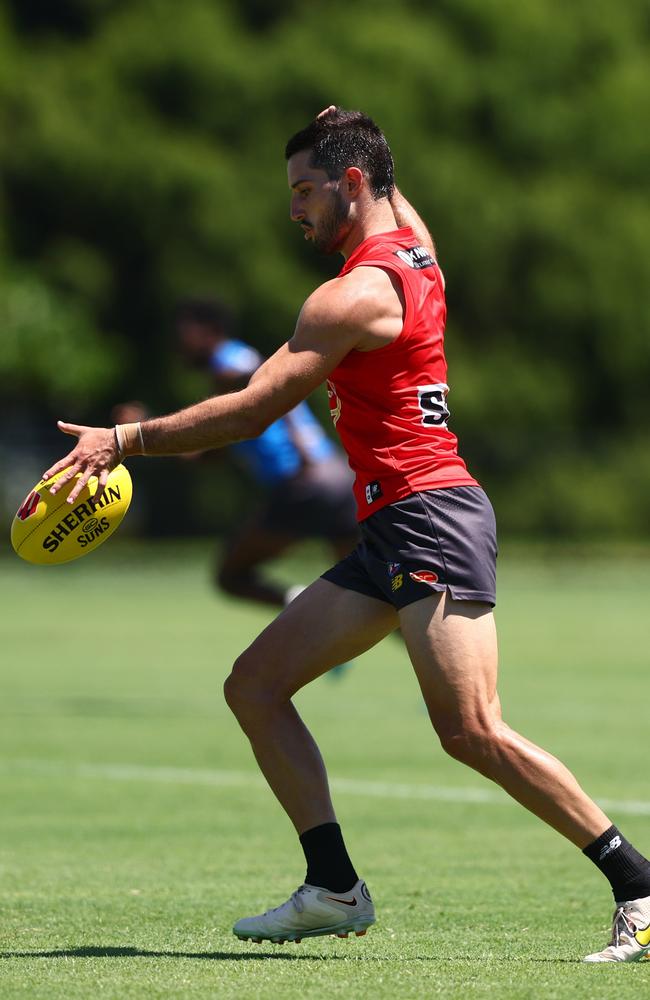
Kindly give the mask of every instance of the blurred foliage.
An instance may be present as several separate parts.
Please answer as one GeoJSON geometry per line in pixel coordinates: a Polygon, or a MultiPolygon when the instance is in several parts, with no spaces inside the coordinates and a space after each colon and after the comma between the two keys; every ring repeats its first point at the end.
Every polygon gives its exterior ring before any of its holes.
{"type": "Polygon", "coordinates": [[[268,353],[290,334],[298,307],[316,283],[336,273],[340,260],[316,260],[289,223],[283,143],[325,104],[334,102],[368,111],[386,131],[396,158],[399,184],[432,227],[448,283],[451,407],[464,456],[495,499],[503,531],[571,536],[647,534],[650,482],[648,395],[650,376],[650,203],[649,195],[650,9],[644,0],[612,6],[596,0],[485,3],[481,0],[441,0],[429,6],[409,0],[333,0],[314,5],[256,0],[130,0],[5,0],[0,6],[0,194],[3,221],[0,236],[0,385],[5,403],[31,395],[70,418],[107,421],[112,401],[129,397],[145,398],[160,411],[189,401],[168,331],[171,306],[180,295],[209,293],[225,298],[240,315],[242,335],[268,353]]]}

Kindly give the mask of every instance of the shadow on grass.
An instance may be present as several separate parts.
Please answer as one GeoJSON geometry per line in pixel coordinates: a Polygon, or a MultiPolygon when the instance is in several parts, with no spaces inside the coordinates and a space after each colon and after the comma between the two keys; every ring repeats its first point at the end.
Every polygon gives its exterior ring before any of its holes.
{"type": "MultiPolygon", "coordinates": [[[[213,961],[257,961],[266,959],[285,961],[350,961],[350,959],[365,962],[432,962],[442,964],[475,962],[478,958],[474,955],[442,956],[418,956],[414,958],[370,956],[361,954],[352,956],[301,954],[278,951],[233,952],[215,951],[197,952],[153,951],[129,947],[86,947],[62,949],[44,951],[0,952],[0,959],[35,958],[55,959],[82,958],[130,958],[135,957],[152,958],[193,959],[213,961]]],[[[499,957],[491,956],[489,960],[495,964],[505,963],[528,964],[581,964],[578,959],[563,958],[527,957],[499,957]]]]}
{"type": "MultiPolygon", "coordinates": [[[[308,954],[291,954],[273,951],[257,952],[228,952],[218,951],[196,952],[152,951],[128,947],[98,947],[89,946],[85,947],[44,951],[0,952],[0,959],[33,958],[65,959],[72,958],[127,958],[131,957],[195,959],[217,961],[231,961],[273,959],[286,960],[316,960],[320,957],[308,954]]],[[[327,956],[339,961],[341,956],[327,956]]]]}

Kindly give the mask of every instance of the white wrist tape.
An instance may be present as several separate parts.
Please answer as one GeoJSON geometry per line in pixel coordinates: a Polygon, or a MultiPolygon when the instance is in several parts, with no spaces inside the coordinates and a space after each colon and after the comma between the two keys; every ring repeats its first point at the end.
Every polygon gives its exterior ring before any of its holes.
{"type": "Polygon", "coordinates": [[[141,422],[133,422],[135,423],[115,424],[115,434],[120,457],[121,458],[127,455],[141,454],[145,454],[145,451],[141,426],[141,422]]]}

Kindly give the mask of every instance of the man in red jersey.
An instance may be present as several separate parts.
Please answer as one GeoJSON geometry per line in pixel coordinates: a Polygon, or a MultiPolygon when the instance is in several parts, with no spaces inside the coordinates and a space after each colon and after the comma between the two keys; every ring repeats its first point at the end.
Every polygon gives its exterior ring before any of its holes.
{"type": "Polygon", "coordinates": [[[323,760],[290,699],[304,685],[341,662],[355,657],[400,627],[436,733],[446,752],[488,777],[584,852],[608,878],[617,904],[611,943],[587,961],[635,961],[650,952],[650,866],[590,798],[562,763],[509,728],[502,719],[497,689],[497,650],[494,620],[496,543],[494,518],[488,498],[466,469],[448,425],[447,376],[443,347],[445,313],[444,286],[430,235],[418,215],[394,186],[392,154],[380,129],[363,114],[330,107],[290,140],[286,149],[292,218],[319,250],[344,256],[342,273],[315,290],[303,304],[293,337],[257,370],[246,389],[209,399],[172,415],[114,428],[90,428],[61,423],[61,429],[80,438],[75,448],[45,473],[46,478],[69,466],[52,491],[80,472],[69,498],[71,504],[92,474],[104,485],[109,471],[126,454],[172,454],[221,446],[256,435],[328,379],[332,415],[356,475],[355,488],[362,540],[353,553],[318,579],[279,615],[238,659],[225,686],[226,699],[245,732],[268,783],[294,824],[308,862],[305,882],[282,906],[234,924],[237,937],[280,942],[324,934],[364,933],[375,917],[370,895],[348,856],[330,797],[323,760]]]}

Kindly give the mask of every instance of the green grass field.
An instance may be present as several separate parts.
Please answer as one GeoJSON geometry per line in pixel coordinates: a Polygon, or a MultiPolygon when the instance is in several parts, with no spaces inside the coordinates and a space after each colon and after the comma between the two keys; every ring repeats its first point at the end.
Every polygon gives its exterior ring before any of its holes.
{"type": "MultiPolygon", "coordinates": [[[[229,930],[235,918],[283,902],[304,876],[302,856],[288,821],[257,775],[250,750],[222,700],[221,686],[234,656],[268,620],[265,610],[216,598],[208,587],[209,548],[194,543],[151,546],[116,539],[86,561],[50,569],[32,568],[10,555],[0,561],[2,608],[2,745],[0,998],[15,998],[287,998],[639,998],[650,987],[650,966],[583,966],[578,959],[606,941],[612,907],[608,884],[582,855],[480,778],[443,756],[431,731],[400,641],[389,638],[338,681],[324,677],[299,696],[299,703],[325,754],[350,852],[374,895],[379,921],[364,939],[318,939],[281,947],[240,943],[229,930]]],[[[641,755],[650,699],[648,621],[650,558],[629,556],[559,559],[505,549],[500,568],[501,693],[507,721],[563,758],[641,850],[650,851],[650,788],[641,755]]],[[[289,582],[316,573],[320,553],[309,550],[275,568],[289,582]]]]}

